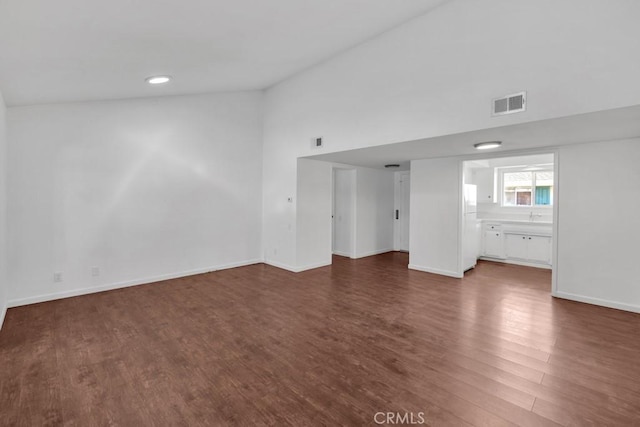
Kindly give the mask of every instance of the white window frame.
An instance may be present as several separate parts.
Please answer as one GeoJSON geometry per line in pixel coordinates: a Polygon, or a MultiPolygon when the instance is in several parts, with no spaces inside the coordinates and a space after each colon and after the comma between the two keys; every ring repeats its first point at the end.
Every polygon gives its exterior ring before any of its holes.
{"type": "Polygon", "coordinates": [[[531,166],[498,167],[498,171],[499,183],[498,187],[500,206],[504,208],[533,209],[531,208],[542,209],[552,209],[553,205],[555,201],[552,194],[550,205],[539,205],[535,204],[535,195],[536,181],[535,172],[550,172],[554,173],[553,178],[553,186],[555,189],[555,182],[556,178],[555,176],[553,164],[545,164],[543,165],[532,165],[535,167],[540,167],[540,169],[532,170],[526,170],[531,166]],[[530,205],[506,205],[504,198],[505,191],[504,184],[504,173],[513,173],[514,172],[528,172],[532,173],[532,198],[531,196],[532,204],[530,205]]]}

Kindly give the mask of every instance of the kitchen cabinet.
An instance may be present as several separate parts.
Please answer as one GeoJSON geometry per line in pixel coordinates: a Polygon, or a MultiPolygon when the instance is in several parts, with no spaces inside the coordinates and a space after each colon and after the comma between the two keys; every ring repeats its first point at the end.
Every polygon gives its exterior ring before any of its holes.
{"type": "Polygon", "coordinates": [[[483,236],[483,256],[494,258],[504,258],[504,246],[503,233],[498,230],[487,230],[486,227],[483,236]]]}
{"type": "Polygon", "coordinates": [[[543,236],[529,236],[528,245],[527,249],[528,259],[532,262],[538,262],[547,264],[551,264],[552,245],[552,241],[551,237],[543,236]]]}
{"type": "Polygon", "coordinates": [[[477,203],[495,203],[495,189],[494,168],[485,168],[483,169],[477,169],[475,172],[475,182],[477,186],[477,203]]]}
{"type": "Polygon", "coordinates": [[[551,264],[551,237],[547,236],[541,236],[524,234],[508,233],[505,236],[505,250],[507,259],[511,259],[535,263],[551,264]]]}
{"type": "Polygon", "coordinates": [[[545,268],[549,268],[552,264],[552,224],[539,222],[495,219],[496,220],[483,220],[482,231],[482,250],[481,257],[489,260],[545,268]]]}
{"type": "Polygon", "coordinates": [[[505,239],[506,255],[509,258],[523,260],[527,260],[527,236],[518,234],[507,234],[505,239]]]}

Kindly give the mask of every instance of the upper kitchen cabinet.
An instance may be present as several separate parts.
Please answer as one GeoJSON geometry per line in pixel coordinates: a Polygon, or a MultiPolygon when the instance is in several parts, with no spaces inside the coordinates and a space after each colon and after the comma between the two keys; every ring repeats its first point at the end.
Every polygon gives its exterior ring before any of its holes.
{"type": "Polygon", "coordinates": [[[477,186],[477,203],[496,203],[495,186],[495,169],[491,167],[489,168],[479,168],[474,171],[475,183],[477,186]]]}

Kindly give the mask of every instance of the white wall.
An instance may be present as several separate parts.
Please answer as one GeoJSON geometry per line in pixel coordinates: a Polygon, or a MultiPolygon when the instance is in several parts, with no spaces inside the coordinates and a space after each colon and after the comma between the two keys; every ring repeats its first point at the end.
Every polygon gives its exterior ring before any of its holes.
{"type": "Polygon", "coordinates": [[[558,263],[556,296],[633,311],[640,312],[640,265],[639,258],[640,226],[639,222],[640,202],[639,194],[640,182],[640,139],[632,139],[561,147],[559,151],[559,174],[558,263]]]}
{"type": "Polygon", "coordinates": [[[10,108],[8,112],[9,155],[9,294],[10,304],[15,305],[253,262],[261,261],[261,92],[240,93],[10,108]],[[63,272],[63,283],[53,283],[53,272],[63,272]],[[91,270],[95,265],[101,269],[100,277],[92,277],[91,270]]]}
{"type": "Polygon", "coordinates": [[[331,228],[332,186],[332,167],[330,163],[305,159],[299,159],[298,164],[297,208],[300,213],[297,223],[297,246],[304,249],[298,253],[297,263],[292,266],[283,267],[296,271],[323,266],[331,264],[331,228]]]}
{"type": "Polygon", "coordinates": [[[462,277],[463,272],[460,264],[461,248],[461,239],[460,235],[462,198],[462,166],[459,158],[439,158],[411,161],[411,183],[410,228],[411,232],[409,268],[439,274],[455,277],[462,277]]]}
{"type": "Polygon", "coordinates": [[[7,199],[6,195],[7,189],[7,164],[6,160],[7,150],[6,123],[6,107],[0,91],[0,328],[1,330],[6,312],[8,299],[7,264],[7,233],[6,221],[7,199]]]}
{"type": "Polygon", "coordinates": [[[356,168],[356,224],[355,257],[357,258],[369,256],[393,250],[394,179],[393,172],[368,168],[356,168]]]}
{"type": "Polygon", "coordinates": [[[640,50],[640,26],[636,25],[636,17],[640,15],[640,2],[628,0],[542,0],[534,1],[488,0],[482,1],[452,0],[431,12],[271,88],[266,92],[264,180],[264,244],[268,254],[277,249],[278,256],[268,255],[275,262],[296,263],[295,232],[287,229],[296,222],[296,208],[285,204],[286,197],[296,193],[296,158],[320,152],[310,150],[310,138],[323,135],[327,152],[405,141],[640,104],[640,92],[628,89],[637,86],[637,77],[640,73],[640,56],[627,54],[640,50]],[[527,112],[499,117],[490,117],[491,98],[519,91],[528,90],[527,112]]]}

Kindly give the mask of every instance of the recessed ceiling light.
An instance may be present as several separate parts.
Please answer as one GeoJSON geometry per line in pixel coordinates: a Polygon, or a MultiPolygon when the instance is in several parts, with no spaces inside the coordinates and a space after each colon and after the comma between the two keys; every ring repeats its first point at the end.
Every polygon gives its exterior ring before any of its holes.
{"type": "Polygon", "coordinates": [[[474,147],[479,150],[491,149],[500,147],[502,143],[501,141],[486,141],[488,142],[483,142],[474,144],[474,147]]]}
{"type": "Polygon", "coordinates": [[[152,76],[145,79],[146,82],[151,85],[156,85],[168,83],[172,78],[169,76],[152,76]]]}

